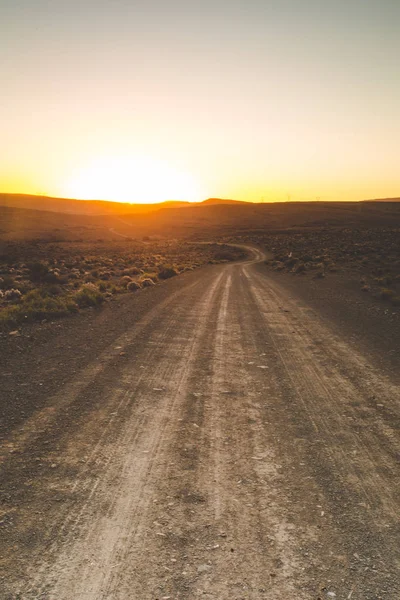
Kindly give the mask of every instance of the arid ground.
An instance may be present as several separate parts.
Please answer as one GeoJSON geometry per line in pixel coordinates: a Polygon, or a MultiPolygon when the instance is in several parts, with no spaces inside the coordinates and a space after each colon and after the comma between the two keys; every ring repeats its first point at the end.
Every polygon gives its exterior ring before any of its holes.
{"type": "MultiPolygon", "coordinates": [[[[204,267],[131,294],[124,294],[99,309],[89,309],[65,320],[29,324],[2,335],[1,372],[3,430],[2,455],[2,599],[81,600],[152,600],[208,598],[216,600],[302,599],[393,600],[400,597],[399,492],[399,382],[398,337],[390,334],[377,345],[378,330],[395,332],[398,325],[395,306],[377,312],[355,308],[356,319],[342,319],[352,295],[341,287],[342,303],[328,291],[329,277],[312,285],[324,286],[324,303],[292,274],[275,272],[261,250],[251,250],[248,260],[204,267]]],[[[372,297],[358,292],[374,308],[372,297]]]]}

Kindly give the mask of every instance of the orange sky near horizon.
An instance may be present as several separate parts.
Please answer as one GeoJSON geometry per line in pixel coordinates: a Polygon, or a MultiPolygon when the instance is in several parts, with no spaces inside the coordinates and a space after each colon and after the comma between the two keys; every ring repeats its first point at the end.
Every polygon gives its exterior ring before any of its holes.
{"type": "Polygon", "coordinates": [[[189,0],[150,0],[146,3],[100,0],[53,0],[52,4],[44,0],[0,4],[2,94],[0,114],[0,191],[68,197],[136,202],[157,202],[170,199],[196,201],[215,196],[249,201],[354,200],[400,196],[398,145],[400,137],[400,81],[398,74],[400,3],[394,0],[367,1],[361,0],[279,0],[204,0],[200,3],[189,0]]]}

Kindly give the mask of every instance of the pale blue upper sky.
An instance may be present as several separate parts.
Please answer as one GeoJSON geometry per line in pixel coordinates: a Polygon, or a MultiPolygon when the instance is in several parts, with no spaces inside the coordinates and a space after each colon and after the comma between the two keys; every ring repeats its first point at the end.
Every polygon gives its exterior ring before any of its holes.
{"type": "Polygon", "coordinates": [[[172,1],[85,0],[0,0],[0,69],[2,88],[0,99],[0,189],[63,194],[69,176],[98,153],[99,157],[143,154],[169,163],[175,168],[193,174],[203,194],[248,199],[281,199],[290,193],[294,199],[321,197],[340,199],[400,195],[400,168],[398,156],[400,133],[400,0],[234,0],[172,1]]]}

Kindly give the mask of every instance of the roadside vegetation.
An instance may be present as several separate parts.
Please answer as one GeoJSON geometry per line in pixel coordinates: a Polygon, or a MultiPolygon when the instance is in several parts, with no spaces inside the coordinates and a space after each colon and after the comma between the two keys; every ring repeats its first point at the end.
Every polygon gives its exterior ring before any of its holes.
{"type": "Polygon", "coordinates": [[[236,260],[244,255],[239,249],[217,244],[201,244],[172,241],[150,241],[142,242],[127,240],[106,242],[65,242],[55,243],[33,242],[15,242],[3,243],[0,248],[0,328],[14,327],[22,323],[63,317],[76,313],[82,309],[98,306],[120,294],[130,294],[205,265],[236,260]]]}
{"type": "Polygon", "coordinates": [[[355,229],[351,228],[322,228],[318,229],[288,229],[255,236],[248,236],[246,240],[263,246],[271,257],[266,262],[269,268],[277,272],[288,273],[294,276],[321,280],[335,276],[339,282],[341,275],[345,275],[357,282],[361,291],[372,296],[377,300],[392,306],[400,306],[400,230],[396,228],[355,229]]]}

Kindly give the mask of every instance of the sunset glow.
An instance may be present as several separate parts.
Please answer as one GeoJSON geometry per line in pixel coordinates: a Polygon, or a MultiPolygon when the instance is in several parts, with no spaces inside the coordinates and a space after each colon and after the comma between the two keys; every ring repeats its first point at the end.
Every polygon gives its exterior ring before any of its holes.
{"type": "Polygon", "coordinates": [[[400,2],[350,0],[283,0],[278,2],[207,0],[200,2],[152,0],[146,3],[95,0],[18,1],[0,3],[0,34],[2,41],[2,85],[0,171],[0,191],[147,202],[178,198],[194,201],[211,196],[257,201],[308,200],[350,200],[395,196],[400,194],[400,172],[398,161],[400,82],[398,74],[400,2]]]}
{"type": "Polygon", "coordinates": [[[66,184],[64,188],[64,195],[68,197],[87,199],[100,199],[139,203],[152,203],[161,202],[167,199],[181,200],[190,199],[199,201],[204,197],[200,188],[189,173],[181,172],[165,163],[154,159],[143,157],[106,157],[95,160],[79,169],[66,184]]]}

